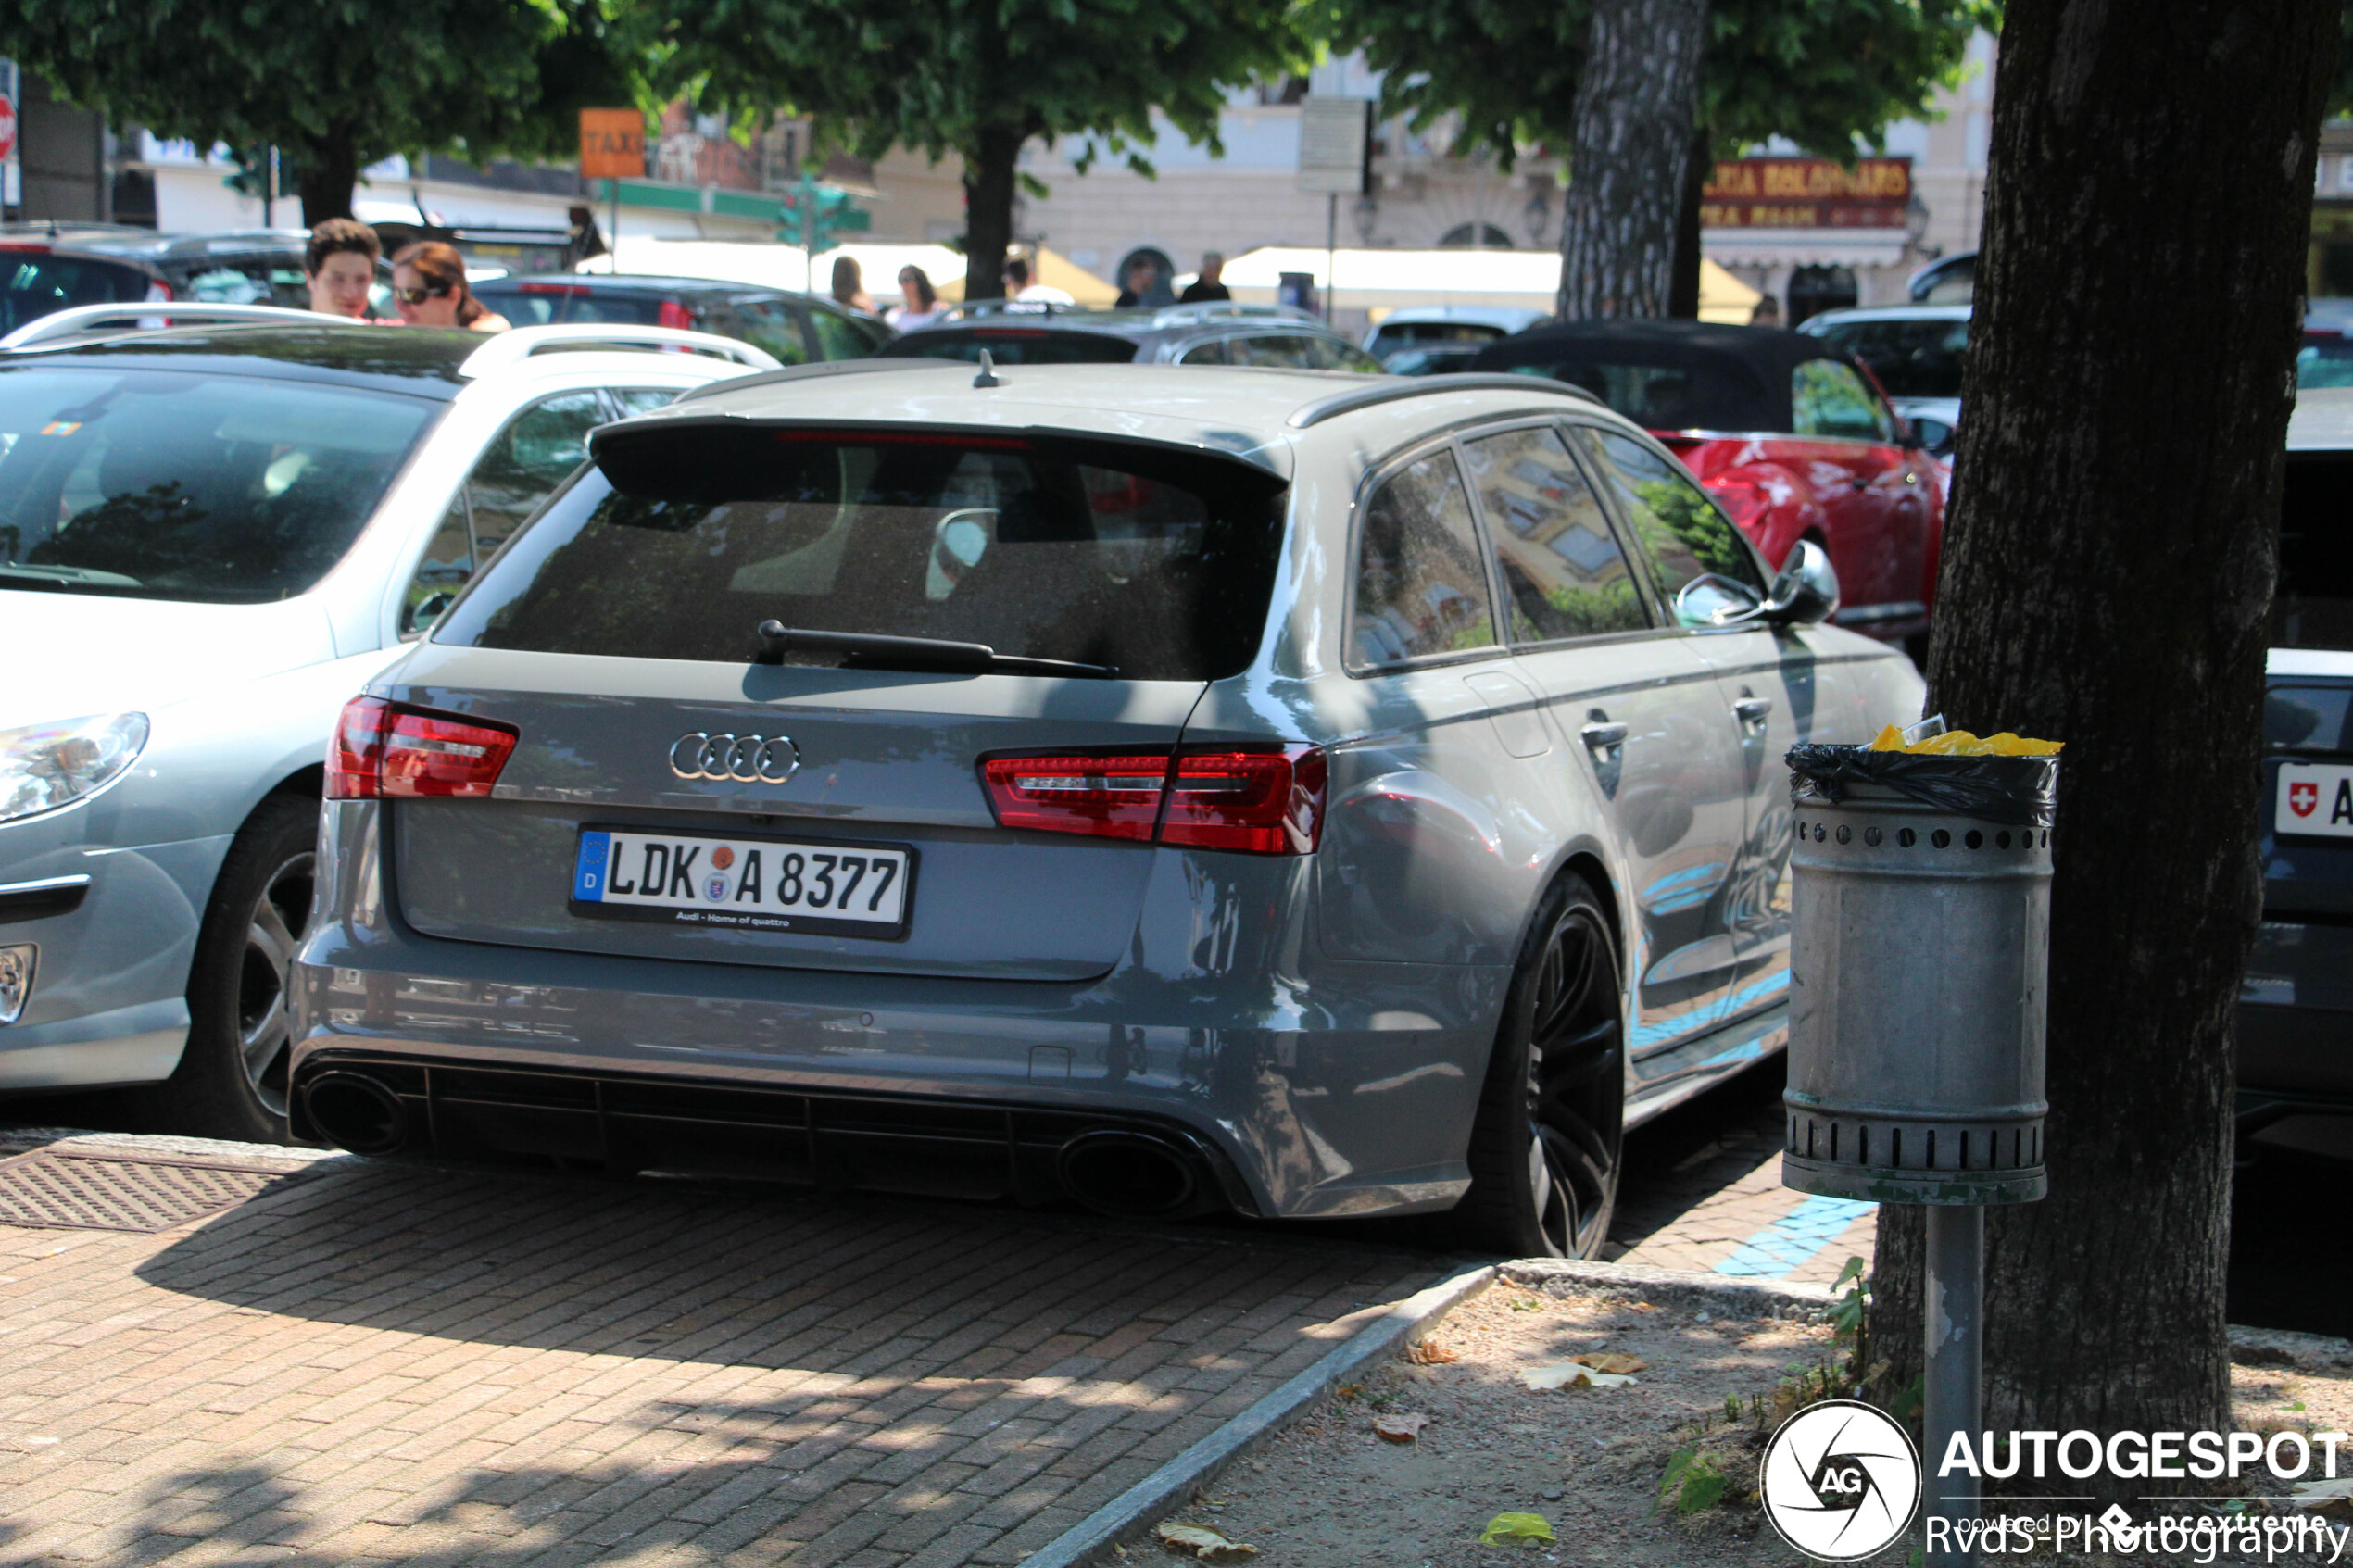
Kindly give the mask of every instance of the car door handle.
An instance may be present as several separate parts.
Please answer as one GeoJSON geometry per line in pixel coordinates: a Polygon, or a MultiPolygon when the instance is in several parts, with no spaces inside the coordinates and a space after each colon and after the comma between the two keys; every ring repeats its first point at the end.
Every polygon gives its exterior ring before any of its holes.
{"type": "Polygon", "coordinates": [[[1852,478],[1852,487],[1859,491],[1869,487],[1872,482],[1871,476],[1866,475],[1857,475],[1852,478]]]}
{"type": "Polygon", "coordinates": [[[1598,753],[1624,745],[1629,732],[1627,723],[1613,721],[1597,721],[1585,724],[1579,731],[1579,737],[1589,748],[1598,753]]]}
{"type": "Polygon", "coordinates": [[[1747,697],[1736,701],[1732,706],[1732,711],[1742,724],[1755,724],[1763,722],[1773,709],[1773,701],[1768,698],[1747,697]]]}

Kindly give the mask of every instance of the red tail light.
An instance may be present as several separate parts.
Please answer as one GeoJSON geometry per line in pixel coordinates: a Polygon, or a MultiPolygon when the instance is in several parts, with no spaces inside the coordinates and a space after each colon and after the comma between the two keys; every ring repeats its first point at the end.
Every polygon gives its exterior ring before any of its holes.
{"type": "Polygon", "coordinates": [[[1324,753],[1310,746],[1270,750],[1127,754],[1051,754],[987,759],[979,765],[982,782],[1000,826],[1265,854],[1306,854],[1316,848],[1327,772],[1324,753]]]}
{"type": "Polygon", "coordinates": [[[394,797],[483,798],[488,797],[519,736],[513,728],[396,706],[382,699],[362,696],[348,703],[340,716],[330,748],[325,792],[328,799],[394,797]]]}
{"type": "Polygon", "coordinates": [[[1295,746],[1277,751],[1239,751],[1180,755],[1176,760],[1160,840],[1164,843],[1265,854],[1305,854],[1315,850],[1319,835],[1327,776],[1326,756],[1315,747],[1295,746]]]}
{"type": "Polygon", "coordinates": [[[1000,826],[1144,840],[1151,839],[1164,795],[1169,757],[1164,753],[1132,755],[1051,755],[988,759],[979,765],[983,783],[1000,826]]]}
{"type": "Polygon", "coordinates": [[[673,300],[664,300],[660,304],[657,325],[666,328],[695,330],[697,323],[693,314],[685,305],[673,300]]]}

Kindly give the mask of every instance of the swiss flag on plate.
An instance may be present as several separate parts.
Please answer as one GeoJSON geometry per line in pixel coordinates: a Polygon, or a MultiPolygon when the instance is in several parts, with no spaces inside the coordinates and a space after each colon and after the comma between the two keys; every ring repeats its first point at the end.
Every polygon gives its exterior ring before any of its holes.
{"type": "Polygon", "coordinates": [[[2274,830],[2280,834],[2353,838],[2353,767],[2288,761],[2280,768],[2274,830]]]}

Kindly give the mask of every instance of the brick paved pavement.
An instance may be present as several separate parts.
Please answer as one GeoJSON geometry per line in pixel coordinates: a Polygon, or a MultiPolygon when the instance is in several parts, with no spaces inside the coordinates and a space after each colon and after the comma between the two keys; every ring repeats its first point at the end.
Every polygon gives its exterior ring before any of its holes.
{"type": "Polygon", "coordinates": [[[1439,1277],[1435,1261],[1360,1245],[1203,1229],[1175,1235],[947,1206],[598,1183],[336,1160],[311,1165],[223,1215],[156,1236],[0,1227],[0,1563],[561,1565],[592,1562],[933,1568],[1016,1562],[1332,1348],[1377,1308],[1439,1277]]]}
{"type": "Polygon", "coordinates": [[[1782,1142],[1780,1073],[1759,1070],[1733,1082],[1653,1124],[1628,1135],[1628,1167],[1605,1258],[1664,1268],[1830,1285],[1851,1256],[1870,1257],[1875,1235],[1876,1206],[1810,1198],[1780,1185],[1780,1159],[1782,1142]]]}

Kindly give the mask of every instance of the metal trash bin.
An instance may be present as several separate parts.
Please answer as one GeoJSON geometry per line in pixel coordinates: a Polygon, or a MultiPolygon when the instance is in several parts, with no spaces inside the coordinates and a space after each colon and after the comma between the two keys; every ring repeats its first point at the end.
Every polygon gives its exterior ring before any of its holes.
{"type": "Polygon", "coordinates": [[[1784,1185],[1818,1195],[1906,1204],[1977,1205],[2033,1201],[2045,1196],[2045,1030],[2056,757],[1929,757],[1804,745],[1790,752],[1795,836],[1784,1185]]]}

